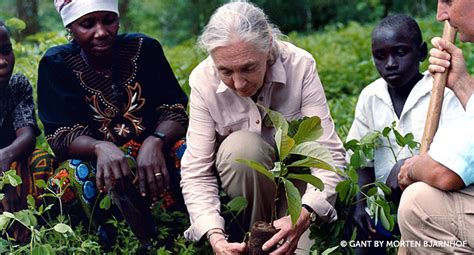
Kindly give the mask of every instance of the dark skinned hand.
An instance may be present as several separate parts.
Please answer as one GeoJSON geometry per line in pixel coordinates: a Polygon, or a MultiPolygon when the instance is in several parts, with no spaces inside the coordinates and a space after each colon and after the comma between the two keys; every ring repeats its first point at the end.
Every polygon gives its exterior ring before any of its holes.
{"type": "Polygon", "coordinates": [[[358,230],[359,235],[363,237],[363,238],[370,239],[376,234],[376,230],[372,227],[371,220],[371,218],[365,209],[365,199],[363,202],[359,202],[355,205],[353,217],[353,220],[358,230]]]}
{"type": "Polygon", "coordinates": [[[137,173],[138,177],[140,194],[143,196],[149,196],[152,201],[156,201],[162,196],[163,192],[169,188],[170,182],[170,178],[163,152],[163,141],[159,138],[151,136],[143,141],[139,150],[137,158],[137,173]]]}
{"type": "Polygon", "coordinates": [[[100,141],[96,146],[97,164],[96,184],[98,189],[102,191],[106,190],[107,192],[110,188],[115,187],[122,190],[124,189],[124,185],[123,178],[130,176],[130,171],[127,159],[123,151],[122,151],[113,143],[104,141],[100,141]]]}
{"type": "Polygon", "coordinates": [[[407,159],[407,158],[399,160],[394,166],[393,166],[389,175],[386,181],[386,185],[392,190],[392,194],[389,196],[387,196],[387,199],[391,200],[397,204],[399,204],[402,192],[402,191],[399,185],[398,179],[398,175],[401,167],[407,159]]]}

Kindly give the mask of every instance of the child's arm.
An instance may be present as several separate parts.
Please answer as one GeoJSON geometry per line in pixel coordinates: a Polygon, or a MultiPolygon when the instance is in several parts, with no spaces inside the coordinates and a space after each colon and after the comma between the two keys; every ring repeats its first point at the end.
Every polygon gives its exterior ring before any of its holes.
{"type": "Polygon", "coordinates": [[[4,148],[0,149],[0,169],[3,173],[3,171],[9,170],[10,164],[14,161],[28,158],[34,149],[35,143],[35,134],[33,126],[26,126],[16,130],[16,138],[13,143],[8,146],[4,148]]]}
{"type": "Polygon", "coordinates": [[[372,235],[377,231],[372,227],[371,222],[371,218],[367,213],[365,209],[366,205],[366,201],[365,197],[361,192],[367,194],[368,190],[374,185],[370,185],[366,187],[363,187],[370,183],[375,183],[375,171],[373,167],[366,167],[358,170],[359,179],[358,183],[361,190],[356,196],[357,201],[358,201],[355,205],[353,218],[356,225],[359,230],[359,234],[365,239],[372,235]]]}

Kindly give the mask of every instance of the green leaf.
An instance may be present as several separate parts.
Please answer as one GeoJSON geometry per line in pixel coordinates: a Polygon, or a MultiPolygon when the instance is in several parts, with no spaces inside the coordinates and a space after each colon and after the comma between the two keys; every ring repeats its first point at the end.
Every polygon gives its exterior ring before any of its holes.
{"type": "Polygon", "coordinates": [[[317,177],[310,174],[289,174],[287,177],[287,179],[295,179],[303,181],[312,185],[316,188],[323,192],[324,188],[324,183],[317,177]]]}
{"type": "Polygon", "coordinates": [[[43,245],[39,245],[35,247],[33,247],[31,254],[34,255],[51,255],[55,254],[53,249],[52,248],[50,244],[45,244],[43,245]]]}
{"type": "Polygon", "coordinates": [[[290,163],[292,164],[287,165],[287,167],[303,167],[316,168],[328,170],[333,171],[335,171],[335,167],[326,162],[316,158],[310,157],[306,157],[306,158],[290,163]]]}
{"type": "Polygon", "coordinates": [[[327,249],[323,251],[321,255],[329,255],[333,253],[331,252],[333,252],[340,247],[339,246],[339,245],[332,247],[327,249]]]}
{"type": "Polygon", "coordinates": [[[63,234],[69,233],[73,233],[73,232],[70,226],[63,223],[59,223],[55,225],[54,228],[55,231],[60,233],[63,234]]]}
{"type": "Polygon", "coordinates": [[[17,31],[21,31],[25,29],[26,28],[26,24],[23,20],[16,18],[11,18],[5,21],[5,25],[9,27],[11,29],[17,31]]]}
{"type": "Polygon", "coordinates": [[[109,209],[111,205],[111,197],[109,195],[105,195],[101,201],[100,202],[100,208],[105,210],[109,210],[109,209]]]}
{"type": "Polygon", "coordinates": [[[44,180],[40,179],[41,180],[37,180],[36,179],[35,184],[38,188],[45,189],[47,186],[46,182],[44,180]]]}
{"type": "Polygon", "coordinates": [[[11,221],[11,218],[6,216],[2,214],[1,216],[0,214],[0,231],[2,231],[6,230],[7,227],[11,221]]]}
{"type": "Polygon", "coordinates": [[[7,175],[8,180],[9,184],[15,187],[21,184],[22,182],[21,178],[19,176],[15,175],[7,175]]]}
{"type": "Polygon", "coordinates": [[[392,191],[385,183],[379,182],[375,182],[375,185],[383,191],[385,195],[391,195],[392,191]]]}
{"type": "Polygon", "coordinates": [[[311,141],[313,142],[306,142],[296,145],[290,152],[290,154],[294,154],[299,155],[315,158],[325,162],[333,166],[334,166],[334,161],[330,152],[326,147],[322,145],[317,142],[311,141]]]}
{"type": "Polygon", "coordinates": [[[354,169],[359,169],[363,166],[361,158],[361,153],[358,149],[358,151],[354,151],[350,158],[350,165],[352,165],[354,169]]]}
{"type": "Polygon", "coordinates": [[[239,213],[240,212],[247,208],[248,204],[248,202],[246,198],[241,196],[238,196],[236,197],[227,203],[227,205],[230,211],[237,212],[239,213]]]}
{"type": "Polygon", "coordinates": [[[276,111],[271,110],[267,108],[264,108],[264,109],[272,122],[275,129],[282,129],[282,133],[285,135],[289,134],[288,133],[288,123],[284,116],[280,113],[276,111]]]}
{"type": "Polygon", "coordinates": [[[400,147],[404,147],[406,143],[404,138],[398,131],[394,129],[394,131],[393,129],[395,135],[396,141],[396,142],[400,147]]]}
{"type": "Polygon", "coordinates": [[[344,148],[348,151],[348,150],[355,151],[359,149],[359,141],[357,139],[353,139],[349,141],[344,144],[344,148]]]}
{"type": "Polygon", "coordinates": [[[250,160],[241,159],[237,159],[236,162],[243,164],[257,171],[267,177],[273,182],[275,183],[274,177],[273,176],[271,172],[267,169],[260,163],[256,161],[250,160]]]}
{"type": "Polygon", "coordinates": [[[0,200],[3,200],[5,196],[5,194],[4,193],[0,193],[0,200]]]}
{"type": "Polygon", "coordinates": [[[384,137],[388,137],[389,134],[392,129],[390,128],[392,127],[385,127],[382,132],[382,134],[384,137]]]}
{"type": "Polygon", "coordinates": [[[367,193],[367,197],[368,195],[369,197],[374,195],[377,194],[378,190],[377,187],[372,187],[372,189],[371,187],[367,193]]]}
{"type": "Polygon", "coordinates": [[[350,178],[353,183],[358,183],[359,176],[356,170],[352,169],[348,171],[347,172],[349,178],[350,178]]]}
{"type": "Polygon", "coordinates": [[[28,194],[26,200],[27,198],[27,203],[30,208],[35,208],[36,204],[36,202],[34,198],[31,194],[28,194]]]}
{"type": "Polygon", "coordinates": [[[351,184],[351,180],[344,180],[346,181],[342,181],[337,184],[336,189],[335,189],[341,202],[346,202],[346,199],[348,196],[351,184]]]}
{"type": "Polygon", "coordinates": [[[4,211],[2,215],[9,218],[14,219],[15,219],[15,215],[13,213],[6,211],[4,211]]]}
{"type": "Polygon", "coordinates": [[[292,182],[286,179],[283,179],[284,183],[285,191],[286,196],[288,205],[288,210],[291,217],[292,223],[292,225],[295,225],[298,218],[299,218],[301,211],[301,198],[300,194],[298,190],[293,184],[292,182]]]}
{"type": "Polygon", "coordinates": [[[286,158],[290,151],[294,148],[295,142],[292,138],[283,133],[282,129],[278,128],[276,133],[275,134],[275,141],[278,149],[280,162],[281,161],[282,161],[286,158]]]}
{"type": "Polygon", "coordinates": [[[323,134],[323,130],[321,126],[321,121],[319,117],[315,116],[314,116],[304,120],[300,125],[297,132],[293,138],[294,139],[296,144],[299,144],[303,142],[315,141],[323,134]]]}

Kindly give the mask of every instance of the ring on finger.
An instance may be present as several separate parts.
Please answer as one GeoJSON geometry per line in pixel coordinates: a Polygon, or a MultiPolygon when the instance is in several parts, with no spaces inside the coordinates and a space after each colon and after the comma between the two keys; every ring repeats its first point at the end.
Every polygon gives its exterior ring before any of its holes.
{"type": "Polygon", "coordinates": [[[155,176],[159,177],[160,176],[163,174],[160,172],[156,173],[155,172],[155,176]]]}

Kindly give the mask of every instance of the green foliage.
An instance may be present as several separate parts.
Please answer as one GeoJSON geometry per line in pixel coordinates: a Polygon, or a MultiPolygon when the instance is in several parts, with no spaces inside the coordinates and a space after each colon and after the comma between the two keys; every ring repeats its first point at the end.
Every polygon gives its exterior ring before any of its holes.
{"type": "MultiPolygon", "coordinates": [[[[274,138],[277,148],[278,159],[274,164],[273,169],[267,169],[261,164],[257,162],[248,160],[238,159],[237,162],[244,164],[267,177],[275,183],[275,190],[278,191],[280,186],[284,186],[285,194],[287,199],[288,209],[293,224],[295,224],[301,213],[301,196],[298,190],[289,179],[293,179],[302,181],[312,184],[316,189],[323,190],[325,186],[320,179],[310,174],[302,174],[298,172],[292,172],[297,168],[301,168],[307,172],[313,167],[334,171],[335,169],[331,155],[329,150],[315,141],[322,135],[321,121],[318,116],[308,117],[288,123],[284,116],[278,112],[268,109],[262,107],[267,114],[263,123],[277,129],[274,138]],[[295,162],[290,156],[303,156],[301,160],[295,162]],[[293,132],[297,130],[293,137],[288,136],[289,126],[293,132]]],[[[276,203],[278,196],[278,192],[276,192],[272,210],[272,219],[275,219],[276,203]]]]}

